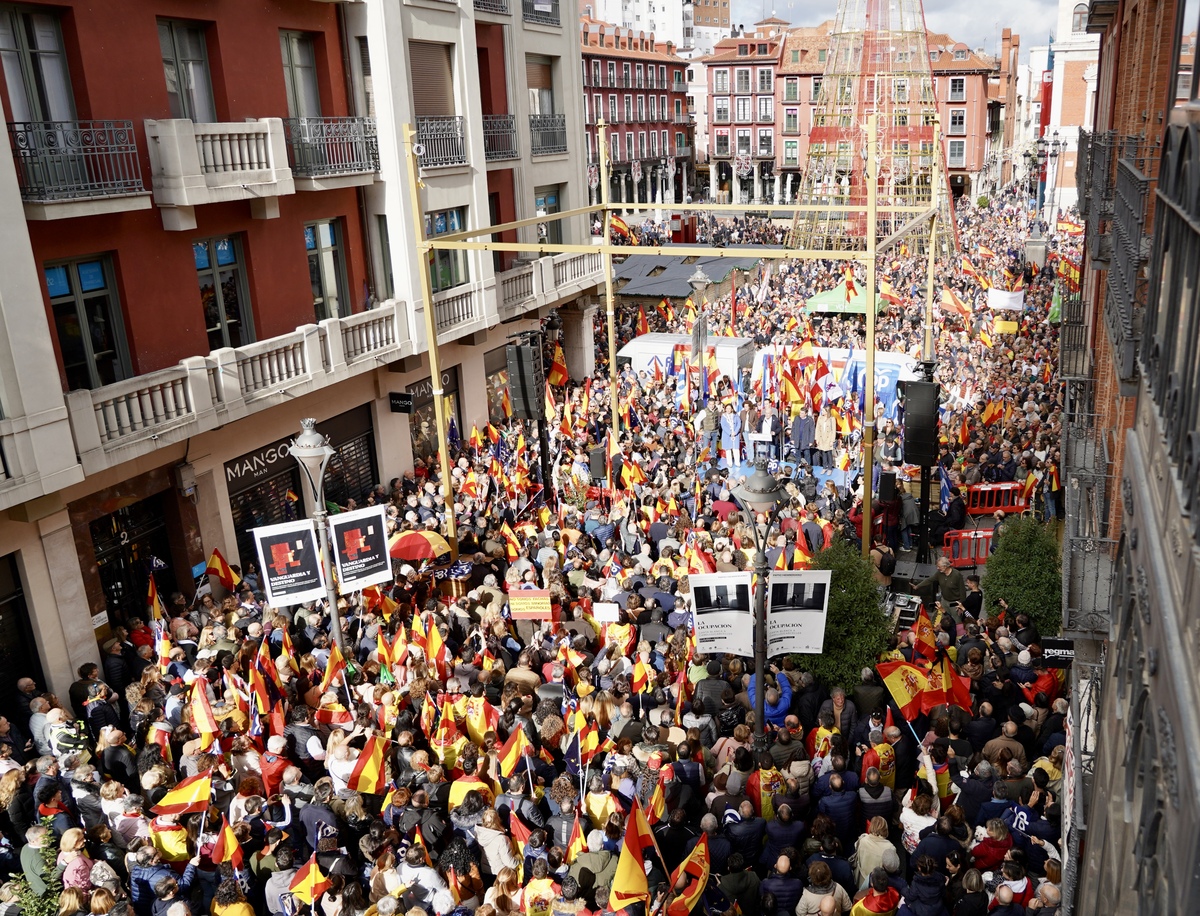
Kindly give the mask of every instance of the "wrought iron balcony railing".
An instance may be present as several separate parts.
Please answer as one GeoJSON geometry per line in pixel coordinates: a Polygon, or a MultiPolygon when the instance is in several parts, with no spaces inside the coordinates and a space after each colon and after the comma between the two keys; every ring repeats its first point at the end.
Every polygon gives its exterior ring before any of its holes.
{"type": "Polygon", "coordinates": [[[1089,201],[1085,221],[1089,253],[1094,265],[1099,268],[1105,268],[1112,255],[1111,228],[1108,224],[1113,215],[1115,178],[1114,167],[1117,139],[1114,131],[1092,134],[1088,160],[1088,169],[1090,173],[1088,180],[1089,201]]]}
{"type": "Polygon", "coordinates": [[[567,152],[567,143],[565,115],[530,115],[531,150],[533,155],[540,155],[562,153],[567,152]]]}
{"type": "Polygon", "coordinates": [[[557,26],[561,24],[559,0],[523,0],[523,21],[557,26]]]}
{"type": "Polygon", "coordinates": [[[474,0],[474,9],[482,11],[505,15],[509,14],[509,8],[507,0],[474,0]]]}
{"type": "Polygon", "coordinates": [[[13,122],[8,125],[23,200],[33,202],[54,202],[142,194],[144,190],[132,120],[92,120],[88,121],[55,121],[13,122]]]}
{"type": "Polygon", "coordinates": [[[511,114],[483,115],[483,124],[485,151],[486,161],[498,161],[519,158],[517,146],[515,116],[511,114]]]}
{"type": "Polygon", "coordinates": [[[352,117],[330,117],[326,118],[290,118],[283,121],[288,150],[289,161],[294,177],[315,178],[376,172],[380,168],[375,119],[352,117]]]}
{"type": "Polygon", "coordinates": [[[1085,322],[1083,298],[1079,291],[1072,292],[1064,289],[1061,300],[1062,318],[1059,335],[1060,357],[1060,373],[1064,379],[1078,379],[1085,378],[1089,375],[1091,355],[1089,335],[1090,329],[1085,322]]]}
{"type": "Polygon", "coordinates": [[[464,137],[463,116],[423,116],[417,118],[417,140],[424,147],[419,159],[422,168],[464,165],[468,162],[464,137]]]}

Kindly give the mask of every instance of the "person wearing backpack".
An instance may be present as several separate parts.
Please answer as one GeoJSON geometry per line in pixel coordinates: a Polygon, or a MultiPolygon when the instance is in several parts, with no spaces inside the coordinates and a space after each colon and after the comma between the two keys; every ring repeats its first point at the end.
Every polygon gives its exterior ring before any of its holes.
{"type": "Polygon", "coordinates": [[[876,581],[890,588],[892,575],[896,572],[896,557],[894,552],[888,544],[877,540],[873,545],[870,554],[872,562],[875,567],[875,575],[876,581]]]}

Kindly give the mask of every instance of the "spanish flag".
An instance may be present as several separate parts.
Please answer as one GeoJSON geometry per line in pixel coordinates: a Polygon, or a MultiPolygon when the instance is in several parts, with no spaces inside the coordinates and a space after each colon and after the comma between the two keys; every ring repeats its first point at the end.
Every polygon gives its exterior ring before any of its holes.
{"type": "Polygon", "coordinates": [[[555,343],[550,372],[547,377],[547,381],[552,385],[557,386],[563,386],[569,379],[569,375],[566,364],[564,352],[560,343],[556,342],[555,343]]]}
{"type": "Polygon", "coordinates": [[[1061,485],[1058,467],[1054,464],[1050,464],[1047,471],[1048,483],[1048,487],[1051,492],[1056,492],[1061,489],[1061,485]]]}
{"type": "Polygon", "coordinates": [[[228,591],[233,591],[241,581],[241,577],[230,568],[218,549],[214,548],[206,566],[206,574],[216,576],[221,585],[228,591]]]}
{"type": "Polygon", "coordinates": [[[356,791],[380,795],[386,790],[386,763],[389,756],[390,742],[384,738],[372,735],[367,738],[350,776],[347,780],[347,787],[356,791]]]}
{"type": "Polygon", "coordinates": [[[520,760],[526,750],[532,746],[527,737],[523,727],[516,727],[508,740],[501,748],[498,754],[498,761],[502,776],[509,777],[513,775],[520,760]]]}
{"type": "Polygon", "coordinates": [[[648,850],[653,849],[661,862],[662,857],[646,817],[640,806],[635,802],[626,823],[625,837],[614,876],[610,888],[610,906],[615,911],[637,902],[646,902],[649,898],[649,889],[644,864],[648,850]]]}
{"type": "Polygon", "coordinates": [[[243,862],[243,852],[231,826],[225,816],[221,814],[221,827],[211,854],[212,863],[218,864],[229,862],[236,869],[242,868],[243,862]]]}
{"type": "Polygon", "coordinates": [[[208,809],[212,794],[212,770],[207,770],[194,776],[186,778],[177,783],[175,787],[166,793],[157,805],[152,809],[157,815],[179,815],[195,813],[202,813],[208,809]]]}
{"type": "Polygon", "coordinates": [[[937,643],[931,620],[923,607],[919,611],[917,618],[913,625],[913,631],[916,638],[914,646],[914,651],[931,660],[935,659],[937,654],[937,643]]]}
{"type": "Polygon", "coordinates": [[[478,746],[483,746],[485,734],[489,731],[495,731],[499,722],[499,711],[489,703],[485,697],[468,697],[466,701],[465,723],[469,738],[478,746]]]}
{"type": "Polygon", "coordinates": [[[285,499],[290,502],[294,503],[299,501],[298,495],[290,488],[288,488],[285,493],[285,499]]]}
{"type": "Polygon", "coordinates": [[[668,323],[675,321],[675,316],[672,307],[667,299],[663,297],[657,306],[660,316],[668,323]]]}
{"type": "Polygon", "coordinates": [[[672,874],[668,886],[672,891],[683,884],[682,890],[666,906],[666,916],[688,916],[701,899],[708,882],[711,868],[708,838],[707,833],[702,833],[699,840],[688,855],[672,874]]]}
{"type": "Polygon", "coordinates": [[[640,694],[645,692],[650,682],[649,669],[639,654],[634,663],[631,682],[631,688],[635,694],[640,694]]]}
{"type": "Polygon", "coordinates": [[[161,675],[166,675],[170,664],[170,653],[172,650],[172,645],[167,635],[165,626],[156,623],[153,628],[156,635],[156,642],[158,653],[158,663],[161,675]]]}
{"type": "Polygon", "coordinates": [[[306,863],[297,871],[290,884],[289,889],[296,899],[311,906],[331,887],[331,882],[320,872],[315,852],[306,863]]]}
{"type": "Polygon", "coordinates": [[[992,326],[989,324],[981,328],[978,335],[979,340],[986,348],[991,349],[994,343],[992,331],[992,326]]]}
{"type": "Polygon", "coordinates": [[[665,796],[661,774],[653,792],[647,804],[646,813],[647,822],[652,826],[656,825],[666,817],[666,809],[665,796]]]}
{"type": "Polygon", "coordinates": [[[981,418],[984,425],[989,426],[1002,416],[1003,412],[999,404],[993,400],[989,400],[982,413],[981,418]]]}
{"type": "Polygon", "coordinates": [[[837,467],[844,472],[849,471],[852,465],[852,461],[848,451],[843,449],[839,455],[837,467]]]}
{"type": "Polygon", "coordinates": [[[505,543],[506,553],[509,562],[515,561],[519,557],[520,551],[520,545],[510,525],[505,521],[501,528],[501,535],[505,543]]]}
{"type": "Polygon", "coordinates": [[[1038,479],[1035,473],[1031,471],[1028,475],[1024,482],[1023,489],[1023,496],[1027,504],[1032,500],[1038,483],[1038,479]]]}
{"type": "Polygon", "coordinates": [[[444,680],[446,676],[447,660],[447,651],[445,642],[435,621],[429,626],[428,637],[428,645],[426,651],[427,660],[436,671],[439,680],[444,680]]]}
{"type": "Polygon", "coordinates": [[[995,256],[994,252],[989,248],[980,244],[976,249],[976,250],[980,257],[987,259],[993,259],[995,256]]]}
{"type": "Polygon", "coordinates": [[[966,416],[964,415],[959,431],[958,439],[960,446],[965,447],[970,440],[970,432],[966,416]]]}
{"type": "Polygon", "coordinates": [[[638,314],[636,332],[637,336],[641,336],[649,333],[649,329],[647,317],[643,306],[639,303],[638,308],[638,314]]]}
{"type": "Polygon", "coordinates": [[[845,286],[845,299],[848,304],[857,293],[854,272],[852,266],[847,265],[844,270],[845,286]]]}
{"type": "Polygon", "coordinates": [[[501,404],[502,411],[506,419],[511,419],[513,410],[507,385],[502,391],[501,404]]]}
{"type": "Polygon", "coordinates": [[[970,689],[971,681],[969,677],[960,676],[952,671],[947,659],[943,657],[941,661],[944,699],[948,705],[957,706],[971,713],[973,707],[970,689]]]}
{"type": "Polygon", "coordinates": [[[199,676],[192,682],[190,706],[193,723],[202,740],[202,750],[206,750],[214,744],[219,731],[207,694],[207,682],[204,677],[199,676]]]}
{"type": "Polygon", "coordinates": [[[468,441],[469,446],[477,451],[483,447],[483,440],[476,424],[473,424],[471,434],[468,441]]]}
{"type": "Polygon", "coordinates": [[[971,308],[951,290],[944,287],[942,291],[940,303],[943,308],[957,315],[965,320],[969,320],[971,316],[971,308]]]}
{"type": "Polygon", "coordinates": [[[335,678],[345,670],[347,666],[344,658],[336,642],[332,646],[329,656],[325,672],[320,687],[321,693],[329,690],[335,678]]]}
{"type": "Polygon", "coordinates": [[[621,217],[613,214],[610,219],[610,225],[611,233],[628,240],[631,239],[631,233],[629,227],[621,217]]]}
{"type": "Polygon", "coordinates": [[[927,676],[925,671],[917,666],[904,661],[877,663],[876,668],[889,692],[904,717],[911,721],[921,712],[921,697],[927,683],[927,676]]]}
{"type": "Polygon", "coordinates": [[[579,854],[586,851],[586,845],[578,811],[576,811],[572,828],[568,844],[565,851],[564,860],[569,864],[573,863],[579,854]]]}
{"type": "Polygon", "coordinates": [[[892,286],[886,279],[881,279],[879,285],[879,296],[891,304],[896,305],[901,304],[901,297],[897,294],[892,286]]]}
{"type": "Polygon", "coordinates": [[[414,644],[420,647],[424,653],[428,645],[428,638],[421,613],[418,610],[414,615],[411,623],[409,640],[414,644]]]}
{"type": "Polygon", "coordinates": [[[160,596],[158,592],[153,574],[149,576],[147,603],[150,610],[151,619],[161,621],[165,619],[166,615],[160,596]]]}

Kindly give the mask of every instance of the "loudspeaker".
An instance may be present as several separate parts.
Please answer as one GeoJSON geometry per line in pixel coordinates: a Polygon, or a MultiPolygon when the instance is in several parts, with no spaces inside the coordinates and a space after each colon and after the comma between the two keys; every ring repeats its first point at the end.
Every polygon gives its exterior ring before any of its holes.
{"type": "Polygon", "coordinates": [[[940,386],[932,382],[909,380],[906,385],[904,428],[903,459],[905,463],[930,468],[936,463],[938,455],[938,414],[940,386]]]}
{"type": "Polygon", "coordinates": [[[605,447],[601,446],[592,449],[589,454],[589,469],[590,475],[593,480],[604,480],[606,473],[606,452],[605,447]]]}
{"type": "Polygon", "coordinates": [[[882,472],[879,479],[878,494],[878,498],[880,502],[890,502],[895,499],[896,491],[896,474],[893,472],[882,472]]]}
{"type": "Polygon", "coordinates": [[[542,356],[539,348],[528,342],[506,345],[506,356],[510,398],[515,419],[535,420],[543,416],[545,409],[545,382],[542,356]]]}

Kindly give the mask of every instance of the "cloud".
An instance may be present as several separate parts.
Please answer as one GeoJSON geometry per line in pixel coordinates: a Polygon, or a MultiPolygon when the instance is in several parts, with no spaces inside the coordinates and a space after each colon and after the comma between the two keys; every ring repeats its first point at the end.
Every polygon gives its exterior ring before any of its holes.
{"type": "MultiPolygon", "coordinates": [[[[930,0],[924,5],[927,26],[933,31],[945,33],[973,48],[983,48],[989,55],[998,53],[1002,29],[1008,27],[1021,36],[1022,64],[1027,63],[1029,46],[1045,45],[1057,19],[1057,5],[1049,0],[1011,0],[1003,5],[1003,17],[988,22],[976,4],[962,0],[930,0]]],[[[836,16],[838,0],[780,0],[773,6],[751,0],[732,0],[732,22],[751,28],[752,23],[773,14],[796,25],[811,26],[836,16]]]]}

